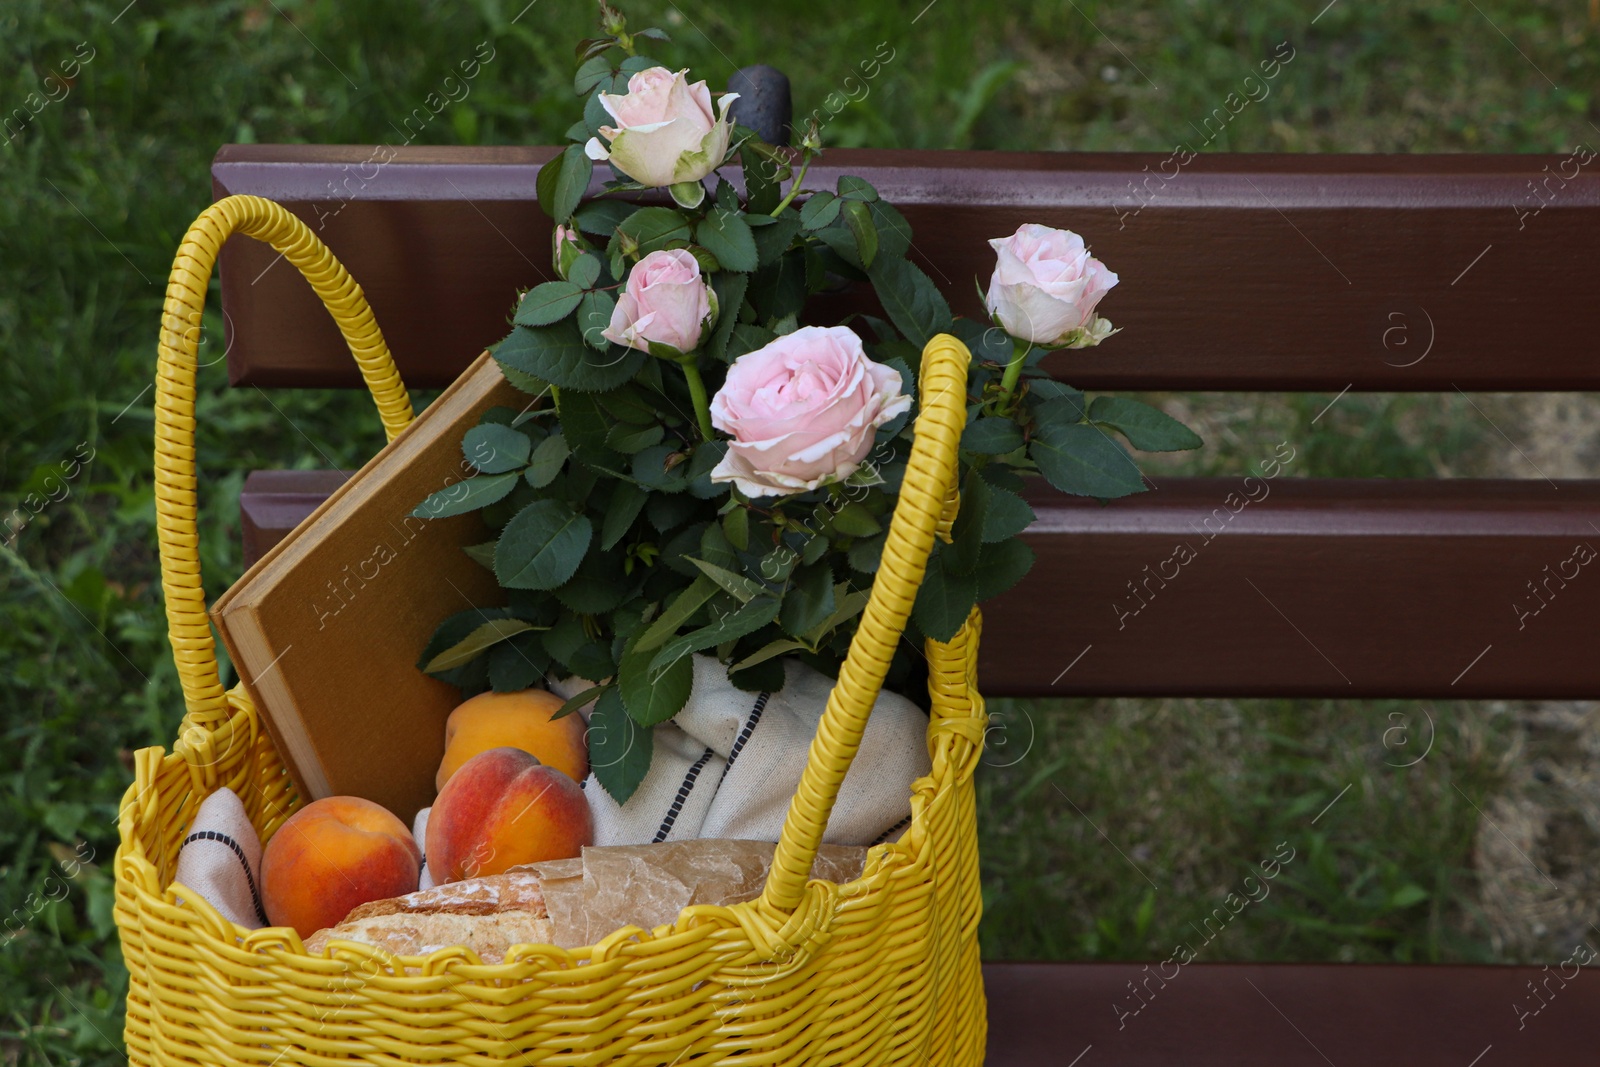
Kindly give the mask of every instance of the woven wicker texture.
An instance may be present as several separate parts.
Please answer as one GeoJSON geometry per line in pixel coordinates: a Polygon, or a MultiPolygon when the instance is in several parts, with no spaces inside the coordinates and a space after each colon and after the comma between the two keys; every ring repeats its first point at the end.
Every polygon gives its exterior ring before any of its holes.
{"type": "Polygon", "coordinates": [[[333,313],[360,364],[391,437],[410,419],[409,402],[359,289],[309,230],[285,210],[255,197],[230,197],[203,213],[180,247],[169,285],[161,334],[156,443],[161,549],[173,649],[183,681],[188,713],[173,753],[142,749],[120,815],[115,911],[130,977],[125,1034],[131,1064],[510,1064],[869,1064],[969,1065],[983,1060],[985,1013],[977,944],[980,897],[972,783],[987,720],[974,675],[980,623],[977,611],[949,643],[928,642],[931,774],[912,783],[912,822],[900,841],[871,848],[862,878],[842,886],[806,877],[836,795],[911,609],[935,536],[947,535],[958,502],[954,486],[957,444],[965,419],[967,351],[954,337],[937,336],[924,351],[915,444],[868,607],[817,733],[762,897],[733,907],[695,906],[653,932],[627,927],[582,950],[522,945],[494,966],[459,946],[412,958],[343,943],[314,958],[287,928],[245,932],[171,881],[182,834],[205,795],[223,785],[236,791],[265,839],[300,803],[245,691],[222,689],[206,621],[196,553],[193,427],[196,355],[203,295],[220,244],[234,231],[265,239],[301,270],[333,313]]]}

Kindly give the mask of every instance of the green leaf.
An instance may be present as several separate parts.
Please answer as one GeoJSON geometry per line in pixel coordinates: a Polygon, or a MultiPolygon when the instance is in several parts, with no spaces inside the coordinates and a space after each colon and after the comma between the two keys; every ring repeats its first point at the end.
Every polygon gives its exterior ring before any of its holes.
{"type": "Polygon", "coordinates": [[[586,96],[600,86],[602,82],[607,82],[612,78],[614,71],[608,59],[603,56],[596,56],[581,63],[574,80],[575,95],[586,96]]]}
{"type": "Polygon", "coordinates": [[[634,647],[638,652],[657,648],[669,638],[698,611],[703,604],[718,592],[718,586],[702,574],[689,586],[683,590],[639,638],[634,647]]]}
{"type": "Polygon", "coordinates": [[[672,445],[660,444],[645,449],[634,455],[631,467],[632,476],[639,482],[649,488],[667,492],[681,492],[688,486],[680,463],[668,469],[667,461],[675,450],[672,445]]]}
{"type": "Polygon", "coordinates": [[[853,238],[862,266],[869,269],[878,253],[878,237],[868,205],[858,200],[847,200],[842,213],[847,227],[853,238]]]}
{"type": "Polygon", "coordinates": [[[492,571],[495,542],[491,541],[480,544],[463,547],[463,552],[480,565],[492,571]]]}
{"type": "Polygon", "coordinates": [[[848,551],[847,558],[851,568],[864,574],[874,574],[878,570],[887,533],[887,532],[874,537],[856,541],[848,551]]]}
{"type": "Polygon", "coordinates": [[[912,229],[901,213],[891,205],[881,200],[873,200],[869,205],[872,220],[877,230],[879,255],[898,258],[904,257],[911,247],[912,229]]]}
{"type": "Polygon", "coordinates": [[[870,589],[852,590],[848,582],[840,582],[835,586],[834,595],[837,605],[832,613],[810,631],[803,635],[806,641],[814,645],[824,639],[828,634],[848,620],[863,612],[870,599],[870,589]]]}
{"type": "Polygon", "coordinates": [[[988,490],[988,506],[982,528],[982,540],[986,543],[1000,542],[1021,534],[1037,517],[1029,504],[1019,496],[1007,490],[990,486],[988,490]]]}
{"type": "Polygon", "coordinates": [[[582,232],[596,236],[609,237],[623,221],[637,209],[636,205],[617,200],[597,199],[582,205],[573,215],[573,222],[582,232]]]}
{"type": "Polygon", "coordinates": [[[769,643],[728,668],[728,673],[732,675],[769,660],[773,657],[808,648],[806,644],[796,640],[778,639],[769,643]]]}
{"type": "Polygon", "coordinates": [[[518,306],[514,319],[515,324],[527,326],[547,325],[567,317],[578,307],[583,295],[582,287],[570,281],[551,281],[536,286],[524,296],[518,306]]]}
{"type": "Polygon", "coordinates": [[[801,227],[800,214],[791,207],[786,209],[779,217],[757,216],[770,219],[770,224],[762,225],[754,230],[754,238],[757,250],[759,266],[767,267],[776,262],[789,250],[795,236],[799,233],[801,227]]]}
{"type": "Polygon", "coordinates": [[[499,474],[519,468],[527,463],[532,443],[527,435],[504,425],[493,423],[483,423],[468,430],[463,439],[462,449],[467,461],[484,474],[499,474]]]}
{"type": "Polygon", "coordinates": [[[631,595],[635,584],[625,572],[623,554],[619,552],[592,551],[586,554],[573,577],[553,591],[560,603],[570,611],[588,615],[601,615],[614,611],[631,595]]]}
{"type": "Polygon", "coordinates": [[[541,379],[504,364],[500,364],[501,373],[512,386],[525,393],[539,397],[548,394],[550,390],[550,385],[541,379]]]}
{"type": "Polygon", "coordinates": [[[1009,589],[1024,577],[1033,565],[1035,554],[1030,546],[1017,538],[983,546],[977,573],[979,601],[987,600],[1009,589]]]}
{"type": "Polygon", "coordinates": [[[422,669],[429,674],[445,671],[461,666],[487,649],[519,633],[536,629],[532,624],[520,619],[508,618],[490,620],[477,627],[467,637],[434,656],[422,669]]]}
{"type": "Polygon", "coordinates": [[[592,161],[586,156],[582,145],[569,145],[558,158],[541,166],[536,179],[536,193],[542,209],[558,224],[567,222],[580,202],[589,184],[593,167],[592,161]]]}
{"type": "Polygon", "coordinates": [[[1041,424],[1056,424],[1060,425],[1082,423],[1084,416],[1083,393],[1066,386],[1060,391],[1040,387],[1053,386],[1057,384],[1046,379],[1036,379],[1029,382],[1032,395],[1046,397],[1043,401],[1030,405],[1036,421],[1041,424]]]}
{"type": "Polygon", "coordinates": [[[802,226],[808,230],[819,230],[831,224],[838,216],[843,202],[832,193],[820,190],[805,201],[800,210],[802,226]]]}
{"type": "Polygon", "coordinates": [[[944,565],[950,571],[960,574],[967,574],[976,570],[983,541],[982,534],[987,512],[989,493],[988,487],[976,470],[969,472],[962,486],[959,510],[951,530],[952,541],[939,549],[944,565]]]}
{"type": "MultiPolygon", "coordinates": [[[[741,691],[748,693],[769,693],[782,689],[786,681],[786,674],[783,662],[774,658],[770,658],[760,663],[739,671],[728,671],[728,681],[741,691]]],[[[728,656],[733,653],[729,649],[728,656]]]]}
{"type": "Polygon", "coordinates": [[[686,522],[700,510],[694,499],[686,494],[667,494],[655,493],[650,495],[649,502],[646,506],[646,515],[653,527],[663,533],[676,529],[686,522]]]}
{"type": "Polygon", "coordinates": [[[917,348],[923,348],[934,335],[951,331],[953,321],[948,305],[930,278],[915,265],[904,259],[880,258],[874,262],[869,275],[880,300],[894,325],[917,348]]]}
{"type": "Polygon", "coordinates": [[[769,325],[790,315],[797,315],[803,310],[808,295],[805,276],[805,255],[797,250],[787,253],[771,265],[763,268],[752,276],[747,296],[757,312],[760,321],[769,325]]]}
{"type": "Polygon", "coordinates": [[[513,516],[502,532],[496,548],[495,571],[500,584],[506,588],[553,589],[570,579],[582,561],[594,533],[589,519],[560,501],[546,499],[533,502],[513,516]]]}
{"type": "Polygon", "coordinates": [[[1132,458],[1103,432],[1092,425],[1054,423],[1041,426],[1029,448],[1029,454],[1049,483],[1063,492],[1102,499],[1110,499],[1145,491],[1143,480],[1132,458]]]}
{"type": "MultiPolygon", "coordinates": [[[[929,565],[913,606],[913,618],[925,636],[938,641],[948,641],[953,638],[968,616],[978,597],[978,578],[976,573],[952,574],[939,559],[929,565]]],[[[937,554],[942,557],[947,546],[942,546],[937,554]]]]}
{"type": "Polygon", "coordinates": [[[645,490],[629,482],[616,482],[602,525],[600,547],[604,550],[610,549],[628,533],[649,497],[645,490]]]}
{"type": "Polygon", "coordinates": [[[606,685],[596,685],[587,688],[576,694],[565,702],[556,712],[551,715],[551,721],[563,718],[575,712],[596,699],[610,687],[606,685]]]}
{"type": "Polygon", "coordinates": [[[602,290],[592,290],[583,294],[574,320],[584,341],[589,347],[604,352],[608,350],[610,343],[603,332],[609,325],[616,302],[610,293],[602,290]]]}
{"type": "Polygon", "coordinates": [[[606,442],[607,446],[625,455],[630,455],[661,443],[665,435],[664,428],[658,424],[641,426],[625,423],[616,423],[607,433],[606,442]]]}
{"type": "Polygon", "coordinates": [[[749,525],[750,511],[747,507],[736,506],[723,516],[722,524],[725,535],[734,548],[742,552],[749,548],[749,525]]]}
{"type": "Polygon", "coordinates": [[[700,571],[742,603],[746,603],[767,591],[760,583],[722,567],[690,556],[689,562],[695,565],[700,571]]]}
{"type": "Polygon", "coordinates": [[[543,679],[551,663],[551,659],[533,633],[515,637],[494,647],[488,654],[488,675],[491,688],[497,693],[517,692],[530,688],[543,679]]]}
{"type": "Polygon", "coordinates": [[[641,256],[679,242],[686,245],[690,239],[690,231],[688,223],[682,214],[674,209],[660,206],[651,206],[638,209],[618,226],[618,231],[630,237],[637,245],[641,256]]]}
{"type": "Polygon", "coordinates": [[[718,319],[710,337],[703,349],[714,359],[725,360],[729,339],[736,324],[739,311],[743,303],[749,280],[749,274],[731,271],[717,273],[711,280],[718,304],[718,319]]]}
{"type": "Polygon", "coordinates": [[[831,521],[834,529],[842,535],[854,537],[870,537],[881,531],[882,525],[863,504],[853,501],[846,504],[835,513],[831,521]]]}
{"type": "Polygon", "coordinates": [[[601,258],[593,253],[585,253],[575,260],[569,270],[567,280],[581,289],[590,289],[598,280],[602,267],[601,258]]]}
{"type": "Polygon", "coordinates": [[[747,138],[740,149],[740,160],[746,184],[747,210],[753,214],[768,214],[777,207],[782,195],[780,187],[781,175],[774,170],[774,165],[764,153],[763,149],[770,153],[772,146],[767,146],[755,139],[752,131],[741,129],[740,135],[747,138]]]}
{"type": "Polygon", "coordinates": [[[598,353],[585,343],[574,320],[568,319],[552,325],[535,327],[519,326],[494,350],[494,358],[503,364],[539,378],[559,388],[583,392],[604,392],[618,387],[634,377],[646,357],[644,352],[612,345],[604,352],[598,353]]]}
{"type": "Polygon", "coordinates": [[[1020,448],[1024,443],[1021,431],[1011,419],[997,416],[984,416],[968,424],[961,437],[961,448],[966,451],[988,455],[1002,455],[1020,448]]]}
{"type": "Polygon", "coordinates": [[[515,472],[495,475],[481,475],[455,483],[433,493],[414,509],[411,514],[425,519],[444,518],[477,510],[494,503],[508,495],[519,479],[515,472]]]}
{"type": "Polygon", "coordinates": [[[630,716],[642,726],[650,727],[669,720],[683,708],[691,694],[694,672],[692,659],[687,656],[674,661],[662,671],[650,670],[653,650],[630,650],[623,655],[618,670],[618,685],[623,703],[630,716]]]}
{"type": "Polygon", "coordinates": [[[834,588],[831,566],[826,560],[799,569],[795,574],[784,597],[780,614],[780,623],[784,631],[794,636],[803,636],[831,615],[835,609],[834,588]]]}
{"type": "Polygon", "coordinates": [[[1089,408],[1090,421],[1112,427],[1120,431],[1133,446],[1145,451],[1172,451],[1193,449],[1202,446],[1201,438],[1186,426],[1157,408],[1134,400],[1117,397],[1101,396],[1093,400],[1089,408]]]}
{"type": "Polygon", "coordinates": [[[651,661],[651,670],[660,671],[676,660],[749,634],[772,622],[778,614],[780,602],[775,596],[763,595],[722,616],[709,625],[673,639],[663,646],[651,661]]]}
{"type": "Polygon", "coordinates": [[[729,339],[724,359],[730,362],[747,352],[759,350],[776,339],[776,334],[769,330],[747,323],[740,323],[735,325],[729,339]]]}
{"type": "Polygon", "coordinates": [[[840,177],[837,182],[837,187],[840,197],[862,202],[878,200],[878,194],[874,187],[863,179],[854,176],[846,175],[840,177]]]}
{"type": "Polygon", "coordinates": [[[550,484],[560,472],[570,454],[569,448],[563,434],[559,432],[546,437],[533,451],[525,475],[528,484],[534,488],[542,488],[550,484]]]}
{"type": "MultiPolygon", "coordinates": [[[[718,206],[713,208],[695,228],[695,240],[715,256],[725,270],[749,273],[757,269],[758,263],[757,247],[750,228],[739,213],[718,206]]],[[[731,310],[736,316],[737,307],[731,310]]]]}
{"type": "Polygon", "coordinates": [[[619,804],[625,803],[634,793],[648,772],[653,757],[653,731],[639,725],[627,712],[617,686],[611,686],[601,694],[590,717],[587,733],[591,771],[609,796],[619,804]]]}
{"type": "MultiPolygon", "coordinates": [[[[430,638],[417,663],[419,670],[441,653],[463,640],[487,620],[512,618],[511,610],[503,608],[472,608],[451,615],[440,623],[430,638]]],[[[463,688],[464,692],[475,692],[483,687],[488,679],[488,666],[485,658],[479,657],[459,667],[435,675],[439,680],[463,688]]]]}

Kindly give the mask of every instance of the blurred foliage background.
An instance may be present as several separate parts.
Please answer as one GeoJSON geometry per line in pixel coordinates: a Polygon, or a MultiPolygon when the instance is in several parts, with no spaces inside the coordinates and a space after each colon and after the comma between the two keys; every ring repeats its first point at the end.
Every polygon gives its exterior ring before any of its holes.
{"type": "MultiPolygon", "coordinates": [[[[208,160],[224,142],[403,143],[400,122],[486,41],[494,52],[469,91],[414,138],[418,143],[558,143],[573,118],[572,45],[594,21],[588,0],[178,2],[6,0],[0,17],[0,507],[0,891],[0,1051],[7,1063],[119,1062],[124,973],[110,916],[117,812],[134,748],[170,742],[183,709],[165,640],[153,531],[150,386],[163,285],[180,234],[211,198],[208,160]]],[[[1600,750],[1588,705],[1083,700],[1001,704],[980,779],[987,911],[982,940],[990,958],[1160,958],[1283,840],[1297,851],[1267,899],[1248,908],[1200,958],[1434,960],[1559,959],[1593,915],[1594,810],[1549,784],[1592,781],[1600,750]],[[1536,894],[1492,845],[1491,814],[1561,879],[1560,900],[1536,894]],[[1423,743],[1426,716],[1434,746],[1423,764],[1398,769],[1423,743]],[[1308,833],[1309,816],[1339,801],[1308,833]]],[[[674,37],[655,54],[721,86],[737,66],[768,61],[791,75],[798,114],[809,113],[886,43],[894,58],[825,128],[832,146],[1167,151],[1285,40],[1296,59],[1208,151],[1565,152],[1595,139],[1596,25],[1576,2],[1310,2],[937,0],[924,7],[873,0],[627,3],[633,26],[660,25],[674,37]]],[[[1532,475],[1513,447],[1556,476],[1588,473],[1600,448],[1589,397],[1350,396],[1312,428],[1329,396],[1156,396],[1207,436],[1204,452],[1168,461],[1172,472],[1239,473],[1285,438],[1305,442],[1299,476],[1532,475]],[[1508,448],[1474,403],[1519,442],[1508,448]]],[[[213,596],[239,572],[236,493],[251,468],[360,464],[382,441],[364,395],[227,389],[221,365],[202,370],[200,417],[204,566],[213,596]]],[[[219,360],[223,325],[213,309],[206,350],[219,360]]]]}

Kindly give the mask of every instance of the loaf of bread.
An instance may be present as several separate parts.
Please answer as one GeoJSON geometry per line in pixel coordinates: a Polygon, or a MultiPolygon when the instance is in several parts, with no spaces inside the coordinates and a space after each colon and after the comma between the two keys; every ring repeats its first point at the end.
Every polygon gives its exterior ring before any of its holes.
{"type": "Polygon", "coordinates": [[[486,963],[500,963],[511,947],[521,944],[551,944],[554,938],[539,875],[515,868],[507,873],[465,880],[361,905],[336,926],[317,931],[305,943],[307,952],[320,956],[331,941],[351,941],[383,948],[397,955],[419,957],[450,946],[469,946],[486,963]]]}

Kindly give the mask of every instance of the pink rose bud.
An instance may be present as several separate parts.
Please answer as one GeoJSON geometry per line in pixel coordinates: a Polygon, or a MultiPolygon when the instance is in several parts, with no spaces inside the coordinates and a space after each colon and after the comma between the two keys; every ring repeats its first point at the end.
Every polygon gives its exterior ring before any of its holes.
{"type": "Polygon", "coordinates": [[[794,494],[849,477],[868,455],[877,428],[910,409],[912,398],[903,392],[900,373],[866,357],[860,338],[848,327],[803,327],[739,358],[732,365],[710,408],[713,426],[733,437],[725,457],[712,472],[712,481],[731,481],[749,497],[794,494]]]}
{"type": "Polygon", "coordinates": [[[584,149],[593,161],[609,160],[634,180],[647,187],[663,187],[684,182],[698,182],[721,164],[728,148],[732,126],[726,111],[738,94],[722,94],[715,114],[709,90],[704,80],[691,84],[686,81],[686,71],[672,72],[663,67],[653,67],[631,75],[626,95],[600,94],[600,103],[618,125],[599,127],[600,136],[589,140],[584,149]]]}
{"type": "Polygon", "coordinates": [[[1094,346],[1114,331],[1110,323],[1094,314],[1097,303],[1118,281],[1118,276],[1089,254],[1082,238],[1076,233],[1035,224],[1023,224],[1011,237],[989,240],[998,257],[986,298],[986,307],[1010,336],[1049,348],[1078,348],[1094,346]]]}
{"type": "Polygon", "coordinates": [[[584,253],[584,246],[576,231],[572,228],[565,225],[557,225],[554,230],[552,242],[553,248],[553,265],[558,276],[563,280],[567,279],[572,266],[584,253]]]}
{"type": "Polygon", "coordinates": [[[648,352],[650,342],[669,345],[683,353],[692,352],[699,344],[714,310],[714,296],[709,285],[702,279],[698,262],[686,249],[655,251],[643,257],[632,269],[603,336],[612,342],[648,352]]]}

